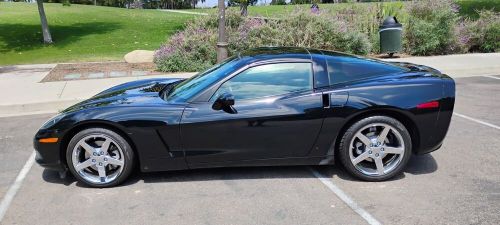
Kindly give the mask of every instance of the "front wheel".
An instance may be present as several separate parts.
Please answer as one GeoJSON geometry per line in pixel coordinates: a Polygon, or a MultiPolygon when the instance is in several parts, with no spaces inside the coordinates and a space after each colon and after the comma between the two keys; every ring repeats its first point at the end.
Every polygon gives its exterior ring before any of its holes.
{"type": "Polygon", "coordinates": [[[66,159],[70,172],[80,181],[92,187],[109,187],[117,185],[124,181],[130,174],[133,169],[134,153],[129,143],[123,137],[111,130],[100,128],[89,128],[81,131],[74,136],[69,143],[66,154],[66,159]]]}
{"type": "Polygon", "coordinates": [[[370,181],[383,181],[400,174],[406,165],[410,157],[412,147],[410,134],[403,124],[393,118],[385,116],[373,116],[361,120],[353,124],[344,134],[340,144],[339,155],[344,168],[352,175],[363,180],[370,181]]]}

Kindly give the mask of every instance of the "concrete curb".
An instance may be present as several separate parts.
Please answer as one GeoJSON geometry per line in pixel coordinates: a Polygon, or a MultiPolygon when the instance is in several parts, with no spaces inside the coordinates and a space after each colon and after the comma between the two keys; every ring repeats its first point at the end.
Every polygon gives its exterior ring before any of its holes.
{"type": "Polygon", "coordinates": [[[85,99],[74,99],[72,100],[62,100],[45,102],[41,102],[21,104],[4,105],[0,105],[0,117],[8,117],[28,115],[41,114],[49,114],[49,113],[53,114],[57,113],[62,110],[85,99]]]}
{"type": "Polygon", "coordinates": [[[476,53],[472,54],[447,55],[441,56],[417,57],[389,59],[383,59],[386,61],[393,61],[406,62],[424,65],[432,67],[454,78],[475,76],[494,75],[500,75],[500,57],[500,53],[476,53]]]}

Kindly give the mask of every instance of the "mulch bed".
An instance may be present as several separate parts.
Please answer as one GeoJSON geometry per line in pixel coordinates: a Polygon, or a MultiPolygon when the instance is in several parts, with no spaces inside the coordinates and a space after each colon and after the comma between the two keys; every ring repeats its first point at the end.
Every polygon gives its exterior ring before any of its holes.
{"type": "Polygon", "coordinates": [[[139,63],[131,64],[124,62],[105,62],[101,63],[86,63],[64,64],[59,64],[51,70],[49,74],[44,77],[41,82],[65,81],[72,80],[99,79],[115,77],[119,77],[142,76],[162,74],[162,73],[155,71],[156,67],[153,63],[139,63]],[[75,78],[69,79],[67,75],[80,75],[75,78]],[[95,76],[95,74],[99,74],[103,76],[95,76]],[[89,77],[89,74],[93,74],[94,76],[89,77]],[[113,73],[116,76],[112,76],[113,73]],[[115,74],[120,74],[118,76],[115,74]]]}

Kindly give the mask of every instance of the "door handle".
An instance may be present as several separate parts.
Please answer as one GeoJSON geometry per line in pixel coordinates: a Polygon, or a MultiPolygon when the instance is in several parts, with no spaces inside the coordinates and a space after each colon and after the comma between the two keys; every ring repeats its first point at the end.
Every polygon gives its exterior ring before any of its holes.
{"type": "Polygon", "coordinates": [[[326,93],[323,93],[322,96],[322,100],[323,108],[330,108],[330,94],[326,93]]]}

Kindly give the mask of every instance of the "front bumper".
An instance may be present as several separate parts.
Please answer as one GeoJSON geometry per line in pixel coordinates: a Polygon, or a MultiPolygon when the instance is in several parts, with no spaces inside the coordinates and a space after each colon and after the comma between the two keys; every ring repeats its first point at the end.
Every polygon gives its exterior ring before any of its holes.
{"type": "Polygon", "coordinates": [[[35,161],[41,166],[48,169],[59,171],[65,171],[67,168],[65,163],[65,159],[62,158],[61,147],[61,138],[59,138],[59,141],[55,143],[41,143],[38,141],[42,138],[52,137],[56,137],[57,131],[43,130],[39,130],[35,136],[33,142],[34,148],[36,151],[36,156],[35,161]]]}

